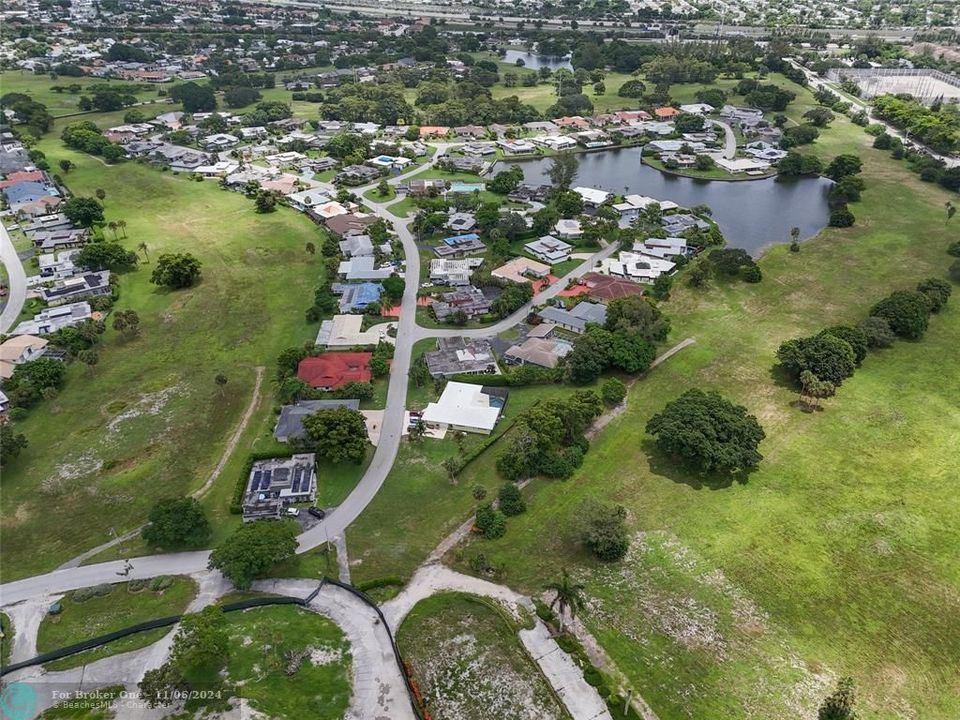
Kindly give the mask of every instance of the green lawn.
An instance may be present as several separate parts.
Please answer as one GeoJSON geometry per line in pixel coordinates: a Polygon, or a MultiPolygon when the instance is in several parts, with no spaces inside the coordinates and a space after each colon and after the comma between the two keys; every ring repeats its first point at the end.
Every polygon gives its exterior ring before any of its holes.
{"type": "MultiPolygon", "coordinates": [[[[110,81],[104,78],[86,77],[70,77],[62,76],[53,81],[47,74],[37,75],[31,72],[22,70],[0,71],[0,94],[17,93],[26,94],[46,106],[51,115],[55,117],[79,112],[78,103],[83,91],[77,94],[54,92],[51,88],[55,86],[68,86],[76,84],[84,88],[94,84],[104,84],[125,85],[136,84],[125,81],[110,81]]],[[[158,98],[158,89],[167,86],[141,83],[136,94],[138,101],[150,101],[158,98]]]]}
{"type": "Polygon", "coordinates": [[[955,303],[933,319],[927,338],[871,355],[822,412],[809,416],[790,406],[797,394],[773,372],[777,344],[835,323],[856,323],[885,293],[932,275],[944,276],[949,259],[943,250],[954,231],[944,224],[945,192],[924,183],[881,153],[864,147],[866,135],[843,119],[809,150],[825,156],[852,150],[864,157],[867,188],[862,202],[851,206],[859,224],[848,230],[827,230],[795,254],[781,246],[768,251],[760,262],[765,277],[760,285],[732,284],[699,291],[679,286],[664,307],[673,320],[672,342],[693,335],[698,342],[633,386],[626,411],[597,439],[578,475],[566,483],[536,481],[528,514],[511,520],[504,540],[476,542],[466,554],[482,551],[510,585],[533,593],[567,566],[585,583],[594,603],[583,618],[659,717],[797,717],[811,712],[836,675],[853,674],[869,718],[953,718],[960,712],[960,618],[958,614],[960,521],[953,511],[960,430],[960,379],[954,349],[960,345],[960,309],[955,303]],[[690,387],[714,389],[747,406],[765,426],[764,463],[746,482],[729,484],[691,476],[657,454],[642,429],[650,415],[690,387]],[[569,530],[576,505],[588,495],[625,504],[635,536],[632,554],[621,565],[597,566],[580,550],[569,530]]]}
{"type": "Polygon", "coordinates": [[[225,679],[229,684],[242,689],[242,695],[254,710],[276,720],[311,718],[322,720],[340,720],[349,706],[351,695],[350,667],[351,663],[350,646],[342,631],[331,621],[322,616],[295,606],[276,606],[235,612],[227,615],[230,644],[225,679]],[[290,653],[303,653],[305,657],[294,674],[287,674],[290,653]]]}
{"type": "Polygon", "coordinates": [[[337,554],[335,546],[331,544],[319,546],[301,554],[296,555],[284,562],[273,567],[266,577],[281,578],[306,578],[320,580],[323,576],[338,577],[337,554]]]}
{"type": "Polygon", "coordinates": [[[484,720],[491,717],[521,720],[550,720],[570,717],[518,639],[516,628],[505,611],[491,601],[460,593],[442,593],[420,601],[404,620],[397,632],[397,641],[405,661],[409,663],[432,716],[438,720],[484,720]]]}
{"type": "MultiPolygon", "coordinates": [[[[133,591],[126,582],[113,585],[109,594],[78,602],[72,593],[62,599],[62,612],[57,615],[46,615],[40,625],[37,640],[37,652],[44,653],[96,637],[146,621],[183,613],[196,595],[197,587],[193,580],[185,577],[175,577],[171,586],[159,591],[152,590],[148,580],[146,587],[133,591]]],[[[79,666],[113,655],[145,647],[162,638],[171,629],[160,628],[125,637],[100,647],[70,656],[46,665],[49,670],[61,670],[79,666]]]]}
{"type": "MultiPolygon", "coordinates": [[[[286,209],[258,216],[247,199],[207,183],[198,183],[134,163],[106,167],[96,159],[66,150],[53,135],[39,144],[53,164],[65,156],[78,165],[65,179],[74,193],[91,196],[97,187],[106,190],[106,218],[127,220],[125,246],[135,249],[145,241],[151,261],[164,251],[192,251],[203,263],[203,280],[195,288],[173,292],[159,290],[149,282],[151,262],[120,278],[118,308],[134,308],[141,317],[142,336],[127,341],[108,329],[99,348],[99,362],[92,373],[76,364],[68,368],[66,385],[55,400],[41,402],[17,428],[28,436],[30,447],[4,471],[3,511],[4,581],[50,569],[80,552],[142,522],[154,500],[191,491],[201,485],[218,460],[252,395],[255,366],[267,367],[262,390],[264,398],[272,397],[274,362],[279,351],[313,338],[317,328],[303,319],[322,269],[320,259],[303,252],[305,241],[318,239],[318,230],[307,218],[286,209]],[[70,523],[50,524],[49,507],[70,513],[70,523]],[[222,370],[229,379],[224,395],[218,392],[212,378],[222,370]]],[[[219,502],[214,511],[224,513],[242,460],[252,447],[244,442],[272,421],[271,400],[263,399],[232,460],[207,498],[219,502]]]]}

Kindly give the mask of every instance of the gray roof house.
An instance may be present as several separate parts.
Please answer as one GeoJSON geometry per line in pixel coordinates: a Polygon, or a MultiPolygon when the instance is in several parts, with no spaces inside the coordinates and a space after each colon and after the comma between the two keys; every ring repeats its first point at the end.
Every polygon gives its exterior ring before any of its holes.
{"type": "Polygon", "coordinates": [[[450,377],[460,373],[479,374],[494,374],[498,372],[496,359],[489,341],[481,338],[471,339],[461,337],[437,338],[437,350],[424,353],[424,358],[432,377],[450,377]]]}
{"type": "Polygon", "coordinates": [[[51,306],[61,305],[103,295],[109,295],[112,291],[110,284],[110,271],[90,272],[60,281],[52,287],[40,289],[41,299],[51,306]]]}
{"type": "Polygon", "coordinates": [[[311,502],[316,498],[315,453],[303,453],[287,458],[273,458],[254,462],[250,471],[243,507],[243,523],[263,519],[277,519],[281,517],[285,508],[291,503],[302,502],[311,502]]]}
{"type": "Polygon", "coordinates": [[[339,242],[340,251],[343,256],[349,258],[361,257],[374,255],[374,248],[371,240],[368,235],[352,235],[339,242]]]}
{"type": "Polygon", "coordinates": [[[542,319],[563,328],[579,334],[585,331],[587,324],[604,325],[606,318],[606,306],[585,301],[578,304],[570,310],[549,306],[545,308],[538,313],[542,319]]]}
{"type": "Polygon", "coordinates": [[[304,436],[303,419],[307,416],[324,409],[330,409],[345,407],[355,410],[359,410],[360,401],[356,399],[331,399],[329,400],[304,400],[291,405],[284,405],[281,409],[274,432],[274,437],[280,442],[286,443],[292,440],[296,440],[304,436]]]}

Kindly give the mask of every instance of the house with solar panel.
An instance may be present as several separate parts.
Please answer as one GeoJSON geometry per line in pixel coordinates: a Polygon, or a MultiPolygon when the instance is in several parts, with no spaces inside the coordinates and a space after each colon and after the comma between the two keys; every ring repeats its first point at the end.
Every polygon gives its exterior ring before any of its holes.
{"type": "Polygon", "coordinates": [[[284,458],[274,458],[255,461],[251,467],[244,501],[242,518],[245,523],[263,519],[280,519],[287,507],[293,503],[312,502],[316,499],[315,453],[303,453],[284,458]]]}

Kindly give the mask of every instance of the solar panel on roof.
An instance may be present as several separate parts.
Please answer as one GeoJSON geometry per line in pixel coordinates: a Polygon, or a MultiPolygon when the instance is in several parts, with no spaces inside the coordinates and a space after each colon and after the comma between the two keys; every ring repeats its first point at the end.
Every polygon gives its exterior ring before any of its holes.
{"type": "Polygon", "coordinates": [[[255,471],[253,475],[253,479],[251,487],[251,491],[255,492],[258,490],[260,481],[263,473],[260,471],[255,471]]]}
{"type": "Polygon", "coordinates": [[[263,473],[263,478],[261,488],[266,489],[269,487],[272,475],[272,470],[264,470],[263,473]]]}
{"type": "Polygon", "coordinates": [[[306,493],[310,492],[310,484],[311,486],[310,477],[310,473],[304,468],[304,476],[302,481],[301,490],[302,493],[306,493]]]}

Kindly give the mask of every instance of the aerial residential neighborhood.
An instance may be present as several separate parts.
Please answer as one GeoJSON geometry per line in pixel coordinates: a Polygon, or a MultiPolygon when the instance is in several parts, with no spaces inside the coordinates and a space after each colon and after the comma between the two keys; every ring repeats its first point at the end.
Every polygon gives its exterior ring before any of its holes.
{"type": "Polygon", "coordinates": [[[960,14],[945,0],[797,5],[760,2],[449,3],[11,0],[0,12],[0,714],[8,718],[212,718],[449,720],[954,719],[960,710],[958,459],[960,319],[952,296],[960,277],[960,14]]]}

